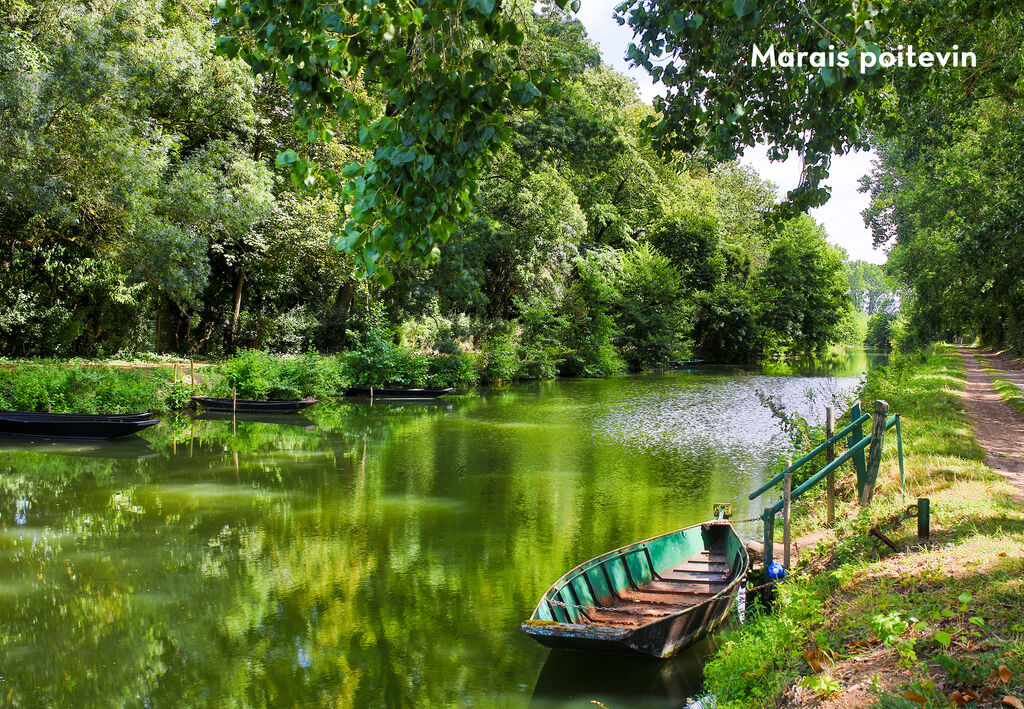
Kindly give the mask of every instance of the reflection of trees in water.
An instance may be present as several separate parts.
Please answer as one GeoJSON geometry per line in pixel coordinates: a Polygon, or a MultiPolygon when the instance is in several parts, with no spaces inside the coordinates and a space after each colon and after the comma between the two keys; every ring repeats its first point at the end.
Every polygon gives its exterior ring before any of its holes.
{"type": "Polygon", "coordinates": [[[596,439],[569,407],[552,421],[532,409],[547,392],[490,394],[459,409],[343,404],[314,409],[315,430],[247,422],[194,421],[183,417],[149,440],[160,456],[140,461],[106,461],[23,453],[21,480],[34,494],[32,513],[47,528],[30,536],[0,535],[2,571],[15,590],[0,596],[0,671],[19,702],[71,706],[303,705],[426,707],[458,704],[526,703],[517,686],[532,687],[545,652],[517,630],[546,586],[571,566],[604,550],[702,519],[720,481],[711,471],[722,464],[715,454],[667,459],[596,439]]]}

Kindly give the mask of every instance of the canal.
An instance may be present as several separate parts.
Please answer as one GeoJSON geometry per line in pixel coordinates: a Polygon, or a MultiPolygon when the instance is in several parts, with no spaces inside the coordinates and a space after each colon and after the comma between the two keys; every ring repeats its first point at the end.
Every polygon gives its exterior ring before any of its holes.
{"type": "MultiPolygon", "coordinates": [[[[711,367],[682,372],[520,384],[435,403],[323,402],[304,417],[265,419],[173,415],[139,439],[109,443],[0,441],[0,705],[23,707],[582,707],[599,700],[609,707],[678,707],[700,691],[700,668],[707,644],[668,662],[550,653],[518,629],[548,585],[575,564],[616,546],[708,519],[713,502],[732,501],[740,519],[760,512],[747,498],[789,444],[779,424],[757,398],[760,390],[816,421],[831,400],[844,400],[878,356],[855,351],[829,362],[746,371],[711,367]]],[[[745,538],[758,532],[750,523],[739,530],[745,538]]]]}

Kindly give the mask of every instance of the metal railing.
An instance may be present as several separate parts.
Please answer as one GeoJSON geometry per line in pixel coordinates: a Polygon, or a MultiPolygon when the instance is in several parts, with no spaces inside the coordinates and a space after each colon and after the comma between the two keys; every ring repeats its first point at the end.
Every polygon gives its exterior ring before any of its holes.
{"type": "MultiPolygon", "coordinates": [[[[862,413],[859,402],[853,404],[850,411],[851,423],[805,454],[748,496],[752,500],[768,491],[828,448],[847,436],[848,450],[829,462],[791,492],[788,500],[790,504],[802,496],[815,485],[837,470],[843,464],[852,460],[856,472],[859,498],[864,505],[870,501],[877,478],[885,432],[892,428],[896,428],[901,490],[905,488],[905,476],[900,418],[899,413],[885,419],[889,405],[883,401],[875,401],[875,414],[862,413]],[[873,418],[880,423],[873,423],[871,436],[864,436],[862,425],[873,418]],[[865,451],[871,445],[870,455],[866,460],[865,451]]],[[[766,566],[772,562],[774,553],[774,531],[776,516],[786,509],[787,501],[784,496],[779,501],[765,508],[761,515],[764,525],[764,553],[766,566]]]]}

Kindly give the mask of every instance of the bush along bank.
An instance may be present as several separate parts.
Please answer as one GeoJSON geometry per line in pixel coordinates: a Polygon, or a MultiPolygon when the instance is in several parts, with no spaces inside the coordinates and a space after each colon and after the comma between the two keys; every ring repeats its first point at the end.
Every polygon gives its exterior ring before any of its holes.
{"type": "MultiPolygon", "coordinates": [[[[163,411],[186,407],[192,395],[281,400],[341,396],[352,385],[469,389],[479,384],[555,377],[559,372],[555,364],[556,347],[545,347],[527,332],[526,338],[509,329],[493,333],[478,351],[464,351],[452,338],[445,342],[398,344],[396,335],[378,310],[374,310],[364,331],[348,333],[356,344],[355,350],[335,355],[322,355],[313,350],[297,355],[280,355],[245,349],[218,363],[191,364],[187,361],[101,363],[48,361],[8,361],[0,367],[0,409],[62,413],[124,413],[144,410],[163,411]]],[[[598,355],[593,363],[585,351],[572,359],[571,373],[598,376],[623,371],[619,363],[603,366],[598,355]],[[588,363],[577,371],[576,366],[581,360],[588,363]]]]}
{"type": "MultiPolygon", "coordinates": [[[[974,440],[961,396],[966,380],[958,354],[940,346],[923,355],[896,356],[889,366],[872,371],[861,390],[862,405],[883,398],[902,415],[907,492],[901,492],[895,446],[886,446],[873,504],[865,510],[856,505],[853,474],[840,481],[841,499],[835,526],[810,552],[804,553],[789,579],[778,587],[777,605],[771,615],[754,611],[745,624],[730,634],[705,667],[706,688],[719,707],[818,706],[834,700],[836,706],[929,707],[972,706],[1019,706],[1013,700],[1024,698],[1024,502],[1014,488],[984,464],[985,452],[974,440]],[[918,543],[914,521],[897,521],[918,496],[931,499],[931,541],[918,543]],[[881,526],[900,549],[895,553],[867,535],[872,526],[881,526]]],[[[798,532],[825,529],[822,498],[794,507],[798,532]]]]}

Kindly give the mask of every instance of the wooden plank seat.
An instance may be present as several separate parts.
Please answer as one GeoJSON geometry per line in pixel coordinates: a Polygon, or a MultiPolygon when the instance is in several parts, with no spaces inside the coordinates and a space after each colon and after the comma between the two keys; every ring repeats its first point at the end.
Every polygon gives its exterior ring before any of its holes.
{"type": "Polygon", "coordinates": [[[723,554],[712,554],[702,551],[682,564],[641,585],[639,589],[623,591],[600,607],[585,606],[584,610],[589,619],[581,618],[580,622],[619,627],[637,627],[658,618],[669,616],[697,604],[726,587],[729,575],[729,566],[723,554]]]}

